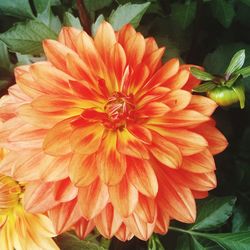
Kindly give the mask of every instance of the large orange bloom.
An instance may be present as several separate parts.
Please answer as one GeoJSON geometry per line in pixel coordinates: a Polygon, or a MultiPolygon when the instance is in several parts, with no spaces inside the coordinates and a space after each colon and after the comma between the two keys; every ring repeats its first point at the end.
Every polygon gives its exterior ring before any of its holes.
{"type": "Polygon", "coordinates": [[[213,155],[221,152],[227,145],[226,139],[215,127],[215,123],[210,117],[216,107],[215,103],[208,98],[191,94],[191,88],[199,82],[190,75],[189,65],[180,65],[178,59],[173,59],[162,65],[161,60],[165,48],[159,48],[153,38],[145,38],[128,24],[116,34],[110,24],[103,21],[93,39],[84,32],[71,28],[63,28],[57,41],[45,40],[43,44],[47,61],[19,67],[15,71],[18,86],[12,87],[10,96],[5,97],[4,106],[0,111],[5,120],[1,134],[1,143],[10,150],[9,156],[1,165],[1,171],[13,176],[18,180],[31,182],[27,189],[26,208],[33,210],[48,210],[58,232],[66,230],[73,226],[82,238],[95,226],[105,238],[115,236],[122,240],[130,239],[134,235],[141,239],[147,240],[153,232],[166,233],[170,218],[189,223],[194,222],[196,215],[195,198],[206,197],[207,191],[216,187],[215,166],[213,155]]]}

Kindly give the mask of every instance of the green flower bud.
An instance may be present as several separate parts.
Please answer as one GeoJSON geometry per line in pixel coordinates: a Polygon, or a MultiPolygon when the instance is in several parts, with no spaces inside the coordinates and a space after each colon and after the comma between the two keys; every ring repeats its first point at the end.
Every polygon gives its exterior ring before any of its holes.
{"type": "Polygon", "coordinates": [[[242,109],[244,106],[245,98],[244,91],[244,87],[242,83],[240,83],[236,85],[236,84],[231,87],[224,86],[220,85],[217,86],[213,89],[207,92],[207,96],[211,99],[215,101],[219,106],[226,107],[239,102],[242,109]]]}

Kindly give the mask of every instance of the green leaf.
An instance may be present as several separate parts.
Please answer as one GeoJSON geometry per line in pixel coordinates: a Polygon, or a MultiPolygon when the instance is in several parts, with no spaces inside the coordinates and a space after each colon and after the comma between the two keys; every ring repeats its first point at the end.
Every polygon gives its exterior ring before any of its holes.
{"type": "Polygon", "coordinates": [[[15,25],[15,26],[4,33],[3,32],[0,36],[0,40],[7,44],[8,48],[12,51],[21,53],[22,54],[30,54],[37,55],[41,53],[42,53],[43,49],[42,48],[42,40],[47,39],[56,39],[56,33],[51,30],[43,23],[36,21],[32,20],[24,23],[19,23],[15,25]]]}
{"type": "MultiPolygon", "coordinates": [[[[219,246],[216,242],[206,239],[207,238],[198,237],[198,241],[202,247],[206,250],[222,250],[221,246],[219,246]]],[[[195,238],[195,236],[192,237],[195,238]]]]}
{"type": "Polygon", "coordinates": [[[173,3],[171,7],[172,10],[171,11],[172,18],[175,22],[179,24],[182,29],[184,29],[188,27],[193,21],[195,18],[197,6],[197,3],[194,1],[191,2],[189,1],[183,4],[177,3],[173,3]]]}
{"type": "Polygon", "coordinates": [[[191,237],[193,241],[193,242],[190,243],[194,245],[190,247],[187,245],[187,236],[181,238],[186,240],[186,242],[182,243],[178,243],[179,248],[176,249],[179,250],[201,250],[205,249],[208,250],[213,250],[217,249],[217,246],[215,246],[211,245],[211,247],[206,244],[205,248],[201,243],[201,242],[205,243],[207,239],[212,241],[216,243],[224,249],[229,250],[249,250],[250,240],[250,232],[228,233],[221,233],[215,234],[203,233],[185,230],[178,228],[173,227],[169,227],[169,229],[179,232],[185,233],[191,237]],[[198,239],[203,239],[202,241],[198,242],[196,237],[200,238],[198,239]]]}
{"type": "Polygon", "coordinates": [[[75,235],[71,233],[67,232],[68,233],[64,233],[56,237],[55,240],[60,249],[61,250],[105,250],[105,248],[101,247],[98,243],[98,242],[85,239],[86,240],[81,240],[75,235]]]}
{"type": "Polygon", "coordinates": [[[217,243],[221,246],[228,250],[249,250],[250,242],[250,232],[240,232],[238,233],[232,233],[214,234],[206,234],[205,237],[217,243]]]}
{"type": "Polygon", "coordinates": [[[243,65],[245,61],[245,50],[243,49],[241,50],[234,54],[234,55],[231,60],[229,65],[225,73],[226,73],[227,76],[229,76],[236,71],[242,68],[243,65]]]}
{"type": "Polygon", "coordinates": [[[234,7],[233,6],[233,2],[228,1],[224,0],[214,0],[212,1],[211,2],[212,12],[215,18],[226,28],[227,28],[230,26],[235,15],[234,7]]]}
{"type": "Polygon", "coordinates": [[[206,82],[204,83],[203,83],[194,88],[192,91],[198,93],[203,93],[209,91],[213,89],[217,86],[215,83],[211,82],[206,82]]]}
{"type": "Polygon", "coordinates": [[[250,6],[250,0],[240,0],[240,1],[248,6],[250,6]]]}
{"type": "Polygon", "coordinates": [[[190,246],[191,244],[191,249],[194,250],[205,250],[205,248],[197,241],[195,237],[191,236],[191,242],[190,246]]]}
{"type": "Polygon", "coordinates": [[[248,67],[245,67],[241,69],[236,71],[235,74],[239,74],[242,75],[243,78],[249,77],[250,75],[250,66],[246,66],[248,67]]]}
{"type": "Polygon", "coordinates": [[[118,30],[123,26],[128,23],[132,24],[135,28],[138,26],[141,19],[143,15],[146,11],[150,4],[148,1],[147,3],[141,4],[134,4],[128,3],[124,5],[120,6],[114,11],[111,14],[109,18],[109,21],[115,30],[118,30]]]}
{"type": "Polygon", "coordinates": [[[111,4],[113,0],[84,0],[85,5],[89,12],[90,11],[96,11],[110,5],[111,4]]]}
{"type": "Polygon", "coordinates": [[[232,87],[237,80],[241,75],[239,74],[233,74],[228,81],[226,81],[225,85],[228,87],[232,87]]]}
{"type": "Polygon", "coordinates": [[[178,239],[177,243],[176,250],[192,250],[190,244],[190,236],[186,234],[179,236],[178,239]]]}
{"type": "Polygon", "coordinates": [[[93,23],[91,28],[93,37],[96,33],[99,26],[105,19],[103,15],[101,15],[103,14],[99,15],[95,22],[96,23],[93,23]]]}
{"type": "Polygon", "coordinates": [[[239,205],[234,211],[232,222],[232,231],[235,232],[246,231],[250,231],[250,215],[248,209],[249,206],[248,205],[244,206],[239,205]]]}
{"type": "Polygon", "coordinates": [[[148,244],[148,250],[165,250],[158,237],[156,234],[153,234],[150,238],[148,244]]]}
{"type": "Polygon", "coordinates": [[[236,94],[239,100],[241,109],[243,109],[245,106],[245,94],[244,87],[242,84],[241,87],[236,87],[232,86],[232,88],[236,94]]]}
{"type": "Polygon", "coordinates": [[[206,250],[193,236],[189,235],[183,235],[179,237],[178,236],[178,241],[177,245],[176,250],[206,250]]]}
{"type": "Polygon", "coordinates": [[[226,197],[211,197],[204,200],[200,202],[200,205],[198,209],[198,215],[195,224],[191,225],[190,229],[193,230],[200,230],[204,231],[216,229],[217,228],[224,224],[228,218],[232,215],[233,208],[237,198],[230,196],[226,197]]]}
{"type": "Polygon", "coordinates": [[[59,18],[52,13],[51,8],[51,0],[49,0],[47,3],[47,5],[43,12],[39,13],[38,12],[37,19],[40,20],[42,22],[52,30],[58,34],[61,28],[61,23],[59,18]]]}
{"type": "Polygon", "coordinates": [[[70,13],[69,12],[65,12],[64,17],[64,24],[65,26],[74,27],[79,29],[82,30],[82,28],[79,18],[78,18],[74,16],[70,13]]]}
{"type": "MultiPolygon", "coordinates": [[[[49,1],[41,0],[33,0],[34,5],[37,11],[37,13],[41,13],[47,8],[48,2],[49,1]]],[[[50,0],[50,5],[53,6],[57,5],[61,5],[61,4],[60,0],[50,0]]]]}
{"type": "Polygon", "coordinates": [[[209,81],[214,79],[215,77],[211,74],[207,72],[201,70],[195,67],[191,67],[191,71],[192,75],[193,75],[198,79],[204,81],[209,81]]]}
{"type": "Polygon", "coordinates": [[[11,63],[10,61],[8,52],[7,47],[1,40],[0,43],[0,68],[2,68],[6,70],[9,70],[10,68],[11,63]]]}
{"type": "Polygon", "coordinates": [[[33,14],[32,10],[29,3],[29,0],[1,0],[0,3],[0,14],[2,14],[12,16],[19,18],[35,18],[33,14]]]}

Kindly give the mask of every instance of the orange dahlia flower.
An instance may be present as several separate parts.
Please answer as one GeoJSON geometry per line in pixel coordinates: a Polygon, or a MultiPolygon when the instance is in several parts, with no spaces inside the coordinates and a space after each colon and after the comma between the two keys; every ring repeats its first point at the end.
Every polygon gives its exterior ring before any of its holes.
{"type": "Polygon", "coordinates": [[[180,65],[178,59],[172,59],[162,65],[161,60],[165,48],[159,48],[153,38],[144,39],[141,33],[137,33],[130,24],[125,26],[116,33],[108,22],[102,22],[93,40],[86,32],[71,28],[63,28],[57,41],[45,39],[43,46],[48,61],[17,67],[15,71],[17,86],[12,87],[10,95],[6,99],[0,113],[5,119],[1,133],[1,144],[6,146],[11,151],[0,167],[0,171],[13,176],[18,180],[31,182],[27,187],[29,195],[25,200],[26,208],[34,211],[47,210],[58,232],[74,227],[80,236],[84,237],[95,225],[102,235],[109,238],[114,235],[123,241],[135,236],[144,240],[148,239],[153,232],[167,233],[169,218],[189,223],[194,222],[196,215],[195,198],[205,197],[208,191],[216,186],[214,155],[224,150],[227,145],[226,139],[215,127],[215,123],[210,116],[216,108],[216,103],[205,97],[192,95],[191,88],[200,82],[190,75],[189,65],[180,65]]]}
{"type": "Polygon", "coordinates": [[[59,249],[51,238],[55,235],[52,223],[47,216],[40,214],[32,214],[25,211],[21,203],[22,193],[24,186],[20,184],[8,176],[0,175],[0,249],[7,250],[19,250],[52,249],[59,249]]]}

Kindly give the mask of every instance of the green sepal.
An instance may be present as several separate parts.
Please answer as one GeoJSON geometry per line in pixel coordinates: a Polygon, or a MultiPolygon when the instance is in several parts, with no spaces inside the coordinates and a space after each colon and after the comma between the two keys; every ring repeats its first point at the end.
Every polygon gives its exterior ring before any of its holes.
{"type": "Polygon", "coordinates": [[[231,78],[227,81],[226,82],[224,85],[226,85],[228,87],[232,87],[236,82],[241,75],[239,74],[236,74],[232,75],[232,77],[229,77],[231,78]]]}
{"type": "Polygon", "coordinates": [[[214,89],[217,85],[213,82],[206,82],[202,84],[197,86],[198,87],[193,88],[193,90],[191,91],[198,93],[202,93],[210,91],[214,89]]]}
{"type": "Polygon", "coordinates": [[[235,88],[233,85],[232,88],[233,90],[236,94],[239,100],[240,104],[240,108],[243,109],[245,106],[245,92],[244,87],[241,83],[240,88],[235,88]]]}
{"type": "Polygon", "coordinates": [[[204,81],[210,81],[214,79],[215,77],[211,74],[207,72],[201,70],[195,67],[191,67],[190,72],[191,70],[192,75],[196,77],[198,79],[204,81]]]}
{"type": "Polygon", "coordinates": [[[248,67],[245,67],[236,71],[235,74],[239,74],[244,78],[246,78],[250,76],[250,66],[246,66],[248,67]]]}
{"type": "Polygon", "coordinates": [[[228,77],[233,73],[238,70],[241,69],[245,61],[245,50],[243,49],[241,50],[240,50],[236,53],[234,55],[231,60],[229,65],[225,73],[228,77]]]}

